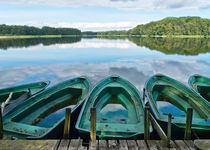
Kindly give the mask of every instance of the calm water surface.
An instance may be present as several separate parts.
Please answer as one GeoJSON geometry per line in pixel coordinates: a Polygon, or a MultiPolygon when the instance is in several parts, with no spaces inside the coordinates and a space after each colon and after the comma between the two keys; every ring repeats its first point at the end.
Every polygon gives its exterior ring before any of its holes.
{"type": "MultiPolygon", "coordinates": [[[[156,38],[143,38],[123,39],[111,38],[107,39],[91,38],[44,38],[42,39],[32,39],[0,40],[0,88],[31,82],[47,80],[51,80],[51,85],[53,85],[67,79],[84,75],[88,77],[93,85],[107,76],[115,74],[123,77],[135,85],[140,92],[141,92],[146,80],[151,76],[157,73],[165,74],[187,85],[188,77],[194,74],[199,74],[210,77],[210,39],[178,39],[156,38]]],[[[126,113],[122,115],[127,115],[126,113]]]]}

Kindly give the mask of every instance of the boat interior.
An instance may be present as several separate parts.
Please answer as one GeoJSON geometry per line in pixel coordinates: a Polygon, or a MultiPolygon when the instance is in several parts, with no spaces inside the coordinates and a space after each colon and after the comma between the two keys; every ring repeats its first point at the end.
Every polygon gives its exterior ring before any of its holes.
{"type": "Polygon", "coordinates": [[[78,103],[81,99],[82,91],[82,89],[76,88],[66,88],[61,90],[60,90],[42,99],[35,103],[30,106],[30,109],[26,109],[14,117],[13,116],[12,121],[26,124],[49,128],[56,124],[60,119],[64,117],[65,113],[65,108],[68,107],[73,107],[78,104],[78,103]]]}
{"type": "MultiPolygon", "coordinates": [[[[99,137],[108,136],[123,136],[128,136],[132,134],[141,133],[143,133],[144,116],[143,109],[139,101],[130,90],[126,89],[121,84],[117,83],[110,83],[103,88],[98,91],[97,94],[92,97],[89,98],[93,100],[91,106],[96,108],[96,126],[97,134],[99,137]]],[[[88,122],[83,122],[82,120],[82,128],[84,128],[88,129],[90,126],[90,119],[91,121],[90,115],[86,115],[86,117],[89,117],[88,122]]],[[[86,108],[86,112],[91,108],[86,108]]],[[[84,117],[83,120],[85,120],[84,117]]]]}
{"type": "Polygon", "coordinates": [[[206,110],[207,105],[204,103],[200,101],[199,97],[197,97],[192,93],[188,93],[183,90],[185,89],[180,89],[175,87],[168,84],[157,84],[153,86],[152,90],[152,94],[153,100],[154,100],[160,114],[163,115],[168,115],[170,112],[172,115],[172,117],[186,117],[186,113],[188,108],[193,108],[193,118],[201,118],[207,120],[209,116],[208,110],[206,110]]]}
{"type": "Polygon", "coordinates": [[[197,85],[197,89],[201,96],[206,99],[206,100],[210,102],[210,85],[206,85],[198,83],[197,85]]]}

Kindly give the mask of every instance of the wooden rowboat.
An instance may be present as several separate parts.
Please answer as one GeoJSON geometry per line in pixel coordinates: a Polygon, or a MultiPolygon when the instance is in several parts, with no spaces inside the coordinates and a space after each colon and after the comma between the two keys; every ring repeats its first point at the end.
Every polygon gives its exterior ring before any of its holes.
{"type": "Polygon", "coordinates": [[[1,109],[3,113],[3,115],[5,115],[14,109],[14,108],[25,100],[32,96],[33,96],[38,93],[42,91],[49,85],[50,81],[47,81],[43,82],[38,82],[27,84],[11,87],[3,89],[0,89],[0,103],[1,109]]]}
{"type": "Polygon", "coordinates": [[[118,76],[110,76],[99,83],[95,86],[89,95],[82,109],[77,122],[76,127],[79,131],[81,136],[88,136],[90,131],[90,109],[94,107],[96,108],[96,134],[100,139],[109,138],[130,138],[135,137],[144,133],[144,104],[141,99],[140,95],[137,89],[130,83],[124,79],[118,76]]]}
{"type": "Polygon", "coordinates": [[[209,106],[210,104],[210,78],[199,75],[194,75],[190,77],[188,81],[189,85],[204,98],[209,102],[209,106]]]}
{"type": "Polygon", "coordinates": [[[3,102],[8,98],[10,93],[14,93],[12,94],[12,98],[10,99],[10,103],[11,103],[15,100],[19,98],[21,96],[26,93],[29,93],[29,91],[31,96],[32,96],[39,92],[43,90],[49,85],[50,81],[47,81],[43,82],[39,82],[27,84],[16,86],[11,87],[3,89],[0,89],[0,106],[2,102],[3,102]]]}
{"type": "MultiPolygon", "coordinates": [[[[209,131],[206,133],[209,133],[210,129],[210,108],[206,100],[199,96],[197,93],[181,83],[173,79],[163,75],[159,74],[156,75],[152,76],[146,83],[145,87],[146,91],[146,95],[148,99],[151,110],[157,120],[165,126],[168,121],[168,114],[171,113],[172,115],[172,124],[176,126],[180,130],[176,130],[174,129],[171,131],[175,132],[176,135],[178,132],[181,137],[180,129],[184,129],[185,128],[186,120],[186,113],[188,108],[193,108],[192,130],[193,129],[199,132],[204,132],[209,131]]],[[[166,126],[162,127],[166,129],[166,126]]]]}
{"type": "Polygon", "coordinates": [[[10,113],[3,117],[3,129],[5,135],[10,135],[16,138],[29,138],[33,139],[34,138],[61,138],[63,131],[64,122],[65,118],[65,107],[72,107],[72,113],[76,112],[76,110],[80,107],[88,93],[90,85],[88,79],[84,77],[79,77],[69,80],[65,81],[54,86],[49,88],[33,97],[28,99],[19,105],[10,113]]]}

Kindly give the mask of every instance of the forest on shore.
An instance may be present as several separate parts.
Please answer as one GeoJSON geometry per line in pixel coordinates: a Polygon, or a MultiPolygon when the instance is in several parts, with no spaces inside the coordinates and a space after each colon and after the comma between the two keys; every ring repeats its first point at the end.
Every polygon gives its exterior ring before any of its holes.
{"type": "Polygon", "coordinates": [[[169,17],[159,21],[151,22],[146,24],[142,24],[135,27],[134,28],[127,31],[126,30],[118,31],[113,31],[99,32],[98,31],[97,36],[101,37],[106,36],[114,36],[112,35],[119,36],[194,36],[209,36],[210,34],[210,19],[205,19],[198,17],[178,17],[180,18],[173,17],[169,17]]]}
{"type": "Polygon", "coordinates": [[[79,29],[71,28],[57,28],[45,26],[41,28],[29,26],[12,25],[8,25],[2,24],[4,25],[0,25],[0,35],[74,35],[81,36],[82,34],[80,30],[79,29]]]}
{"type": "Polygon", "coordinates": [[[141,24],[129,30],[113,31],[96,32],[88,31],[82,32],[78,29],[72,28],[57,28],[45,26],[41,28],[29,26],[11,25],[0,25],[0,36],[9,36],[28,35],[35,36],[42,35],[40,36],[49,35],[65,35],[86,36],[95,36],[99,37],[116,36],[136,36],[136,37],[140,36],[145,37],[143,36],[158,37],[163,37],[178,36],[176,37],[182,36],[191,37],[189,36],[196,37],[194,36],[201,37],[199,36],[208,37],[210,36],[210,19],[206,19],[198,17],[169,17],[158,21],[151,22],[146,24],[141,24]]]}

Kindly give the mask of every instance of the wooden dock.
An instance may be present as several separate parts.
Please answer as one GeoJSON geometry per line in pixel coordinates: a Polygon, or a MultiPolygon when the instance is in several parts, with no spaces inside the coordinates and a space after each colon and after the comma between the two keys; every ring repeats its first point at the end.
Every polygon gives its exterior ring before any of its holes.
{"type": "Polygon", "coordinates": [[[0,140],[0,150],[89,150],[141,150],[192,150],[201,149],[206,150],[210,150],[210,140],[195,140],[194,142],[191,140],[179,140],[171,141],[170,146],[170,148],[164,147],[162,145],[161,140],[147,140],[146,142],[143,140],[96,140],[96,143],[86,143],[81,139],[75,139],[67,140],[63,139],[65,140],[0,140]],[[195,145],[198,144],[197,146],[195,145]]]}

